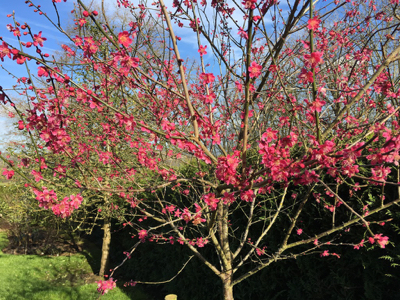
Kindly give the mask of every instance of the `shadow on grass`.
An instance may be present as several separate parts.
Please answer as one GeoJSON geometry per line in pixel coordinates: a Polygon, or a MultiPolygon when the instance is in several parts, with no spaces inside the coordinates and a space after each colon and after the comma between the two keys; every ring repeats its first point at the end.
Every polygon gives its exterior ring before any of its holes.
{"type": "Polygon", "coordinates": [[[1,251],[6,247],[7,247],[9,243],[6,232],[4,231],[0,231],[0,251],[1,251]]]}
{"type": "MultiPolygon", "coordinates": [[[[90,266],[93,273],[94,282],[100,280],[104,280],[101,276],[97,276],[99,272],[100,268],[101,254],[101,246],[87,239],[84,242],[82,246],[83,251],[81,252],[85,257],[90,266]]],[[[154,298],[148,293],[148,289],[144,287],[140,286],[133,286],[126,282],[124,278],[120,276],[116,276],[116,283],[119,290],[125,294],[129,299],[138,300],[153,300],[154,298]]],[[[119,262],[112,261],[108,264],[111,268],[118,264],[119,262]]],[[[111,291],[109,295],[113,295],[111,291]]],[[[101,299],[107,295],[106,293],[101,299]]]]}
{"type": "Polygon", "coordinates": [[[101,247],[98,246],[94,243],[89,240],[85,239],[82,246],[81,245],[82,250],[81,254],[82,253],[85,257],[91,268],[93,273],[94,274],[98,275],[100,269],[101,253],[101,247]]]}

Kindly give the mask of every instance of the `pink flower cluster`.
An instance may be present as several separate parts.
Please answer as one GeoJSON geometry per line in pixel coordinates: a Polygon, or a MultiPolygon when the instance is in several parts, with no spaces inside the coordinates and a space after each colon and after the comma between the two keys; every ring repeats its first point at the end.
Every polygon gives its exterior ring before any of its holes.
{"type": "Polygon", "coordinates": [[[119,43],[126,47],[127,47],[133,42],[130,36],[129,32],[125,31],[118,33],[118,39],[119,43]]]}
{"type": "Polygon", "coordinates": [[[62,218],[69,217],[74,210],[79,208],[80,205],[83,200],[83,198],[80,194],[76,195],[77,196],[72,195],[69,197],[65,197],[60,203],[56,204],[51,207],[54,214],[58,216],[61,216],[62,218]]]}
{"type": "Polygon", "coordinates": [[[12,170],[8,170],[5,168],[4,167],[2,175],[6,177],[8,179],[12,179],[12,178],[14,175],[14,171],[12,170]]]}
{"type": "Polygon", "coordinates": [[[211,211],[215,211],[217,209],[217,205],[218,205],[220,199],[216,198],[214,193],[211,193],[204,195],[203,200],[204,198],[204,201],[208,206],[211,211]]]}
{"type": "Polygon", "coordinates": [[[198,225],[198,224],[206,222],[206,219],[202,218],[202,209],[200,205],[196,203],[194,204],[196,208],[196,213],[194,217],[193,216],[193,221],[192,221],[194,225],[198,225]]]}
{"type": "Polygon", "coordinates": [[[246,202],[253,202],[254,198],[255,200],[256,195],[255,195],[253,190],[249,189],[250,190],[242,191],[240,194],[241,199],[246,202]]]}
{"type": "Polygon", "coordinates": [[[36,196],[36,198],[39,202],[39,207],[43,207],[43,208],[47,209],[51,208],[54,214],[63,218],[70,216],[74,209],[78,209],[80,205],[83,200],[83,198],[80,194],[74,195],[69,196],[64,198],[61,202],[57,203],[57,196],[54,190],[49,190],[44,186],[42,191],[34,189],[33,191],[36,196]]]}
{"type": "Polygon", "coordinates": [[[362,239],[360,243],[356,245],[354,245],[354,249],[358,250],[362,247],[364,246],[364,239],[362,239]]]}
{"type": "Polygon", "coordinates": [[[307,67],[315,68],[318,65],[323,63],[323,57],[322,59],[323,53],[321,52],[316,51],[318,52],[313,52],[310,54],[306,54],[304,55],[305,63],[307,67]]]}
{"type": "Polygon", "coordinates": [[[56,202],[57,200],[57,196],[54,190],[49,190],[45,187],[43,187],[43,191],[37,190],[36,189],[34,190],[33,191],[36,196],[36,200],[40,201],[39,202],[39,207],[44,207],[42,208],[48,209],[53,206],[56,202]]]}
{"type": "Polygon", "coordinates": [[[248,69],[250,78],[256,78],[260,76],[261,75],[262,67],[262,66],[253,61],[249,67],[248,69]]]}
{"type": "Polygon", "coordinates": [[[215,75],[214,77],[213,73],[201,73],[199,77],[200,77],[201,82],[205,85],[211,83],[215,80],[215,75]]]}
{"type": "Polygon", "coordinates": [[[297,141],[297,136],[295,135],[288,136],[279,140],[276,144],[274,143],[277,138],[277,131],[270,128],[269,127],[262,136],[262,138],[259,144],[259,153],[262,157],[262,163],[269,169],[269,173],[272,180],[277,181],[286,181],[290,174],[290,172],[295,170],[290,168],[292,161],[290,158],[290,149],[297,141]]]}
{"type": "Polygon", "coordinates": [[[386,236],[382,236],[382,234],[375,234],[374,237],[369,237],[369,242],[372,244],[376,243],[374,242],[376,241],[378,245],[382,248],[386,248],[385,247],[389,242],[389,238],[386,236]]]}
{"type": "Polygon", "coordinates": [[[308,20],[308,24],[307,28],[310,30],[317,30],[320,25],[321,21],[318,17],[314,17],[314,18],[308,20]]]}
{"type": "Polygon", "coordinates": [[[96,281],[96,282],[98,286],[97,291],[101,293],[103,295],[109,291],[110,290],[114,289],[116,286],[116,281],[113,280],[113,278],[109,278],[108,280],[104,280],[96,281]]]}
{"type": "Polygon", "coordinates": [[[219,180],[223,181],[228,184],[236,185],[240,182],[239,181],[236,174],[236,170],[239,164],[240,160],[238,156],[241,154],[237,153],[236,153],[232,155],[227,155],[226,157],[222,157],[218,158],[218,165],[216,171],[216,176],[219,180]]]}
{"type": "Polygon", "coordinates": [[[257,1],[258,0],[245,0],[241,2],[243,3],[241,4],[245,7],[243,8],[250,9],[255,9],[257,1]]]}
{"type": "Polygon", "coordinates": [[[139,239],[142,241],[140,242],[145,242],[146,238],[148,235],[147,231],[144,229],[143,229],[139,231],[138,233],[139,239]]]}

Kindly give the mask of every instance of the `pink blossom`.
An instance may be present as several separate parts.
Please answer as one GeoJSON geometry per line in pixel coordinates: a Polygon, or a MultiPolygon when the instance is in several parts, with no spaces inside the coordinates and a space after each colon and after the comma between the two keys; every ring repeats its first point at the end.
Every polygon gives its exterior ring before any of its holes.
{"type": "Polygon", "coordinates": [[[78,23],[81,27],[87,23],[87,21],[85,19],[81,18],[78,20],[78,23]]]}
{"type": "Polygon", "coordinates": [[[354,249],[358,250],[362,247],[364,246],[364,239],[362,239],[360,243],[354,246],[354,249]]]}
{"type": "Polygon", "coordinates": [[[25,127],[24,122],[21,120],[19,120],[18,123],[18,128],[19,130],[23,130],[25,127]]]}
{"type": "Polygon", "coordinates": [[[199,248],[201,248],[205,246],[208,242],[208,240],[207,239],[203,239],[201,236],[199,239],[198,237],[196,243],[199,248]]]}
{"type": "Polygon", "coordinates": [[[377,180],[381,181],[385,181],[387,177],[391,171],[391,170],[389,167],[377,166],[371,170],[372,174],[371,178],[377,180]]]}
{"type": "Polygon", "coordinates": [[[266,254],[266,253],[265,249],[268,247],[264,246],[261,250],[261,248],[256,248],[256,252],[258,256],[261,256],[266,254]]]}
{"type": "Polygon", "coordinates": [[[385,248],[385,247],[389,242],[389,238],[386,236],[382,236],[382,234],[376,234],[374,237],[374,238],[380,246],[381,248],[385,248]]]}
{"type": "Polygon", "coordinates": [[[189,24],[189,27],[191,27],[195,33],[196,31],[197,33],[197,28],[200,27],[200,25],[199,27],[200,21],[198,17],[196,21],[198,22],[195,22],[195,20],[191,20],[189,24]]]}
{"type": "Polygon", "coordinates": [[[240,27],[238,33],[238,35],[242,38],[247,40],[248,38],[248,34],[245,30],[244,31],[242,27],[240,27]]]}
{"type": "Polygon", "coordinates": [[[72,207],[70,208],[78,209],[83,200],[83,197],[79,194],[78,193],[75,197],[75,195],[71,195],[69,198],[70,200],[69,205],[72,207]]]}
{"type": "Polygon", "coordinates": [[[235,198],[234,193],[231,193],[225,192],[223,196],[224,205],[225,204],[232,204],[235,200],[235,198]]]}
{"type": "Polygon", "coordinates": [[[2,175],[6,177],[8,180],[12,179],[12,178],[14,175],[14,171],[12,170],[8,170],[4,168],[3,171],[2,175]]]}
{"type": "Polygon", "coordinates": [[[354,176],[355,174],[359,172],[358,165],[347,165],[349,166],[344,166],[342,169],[342,174],[347,176],[350,177],[354,176]]]}
{"type": "Polygon", "coordinates": [[[71,214],[71,210],[70,212],[69,206],[65,198],[61,201],[61,202],[52,206],[51,208],[54,214],[63,218],[69,217],[71,214]]]}
{"type": "Polygon", "coordinates": [[[24,64],[26,60],[26,57],[21,54],[23,53],[21,53],[16,49],[12,49],[11,52],[13,55],[13,60],[16,60],[17,64],[24,64]]]}
{"type": "Polygon", "coordinates": [[[250,78],[254,78],[260,76],[261,74],[262,66],[258,64],[254,61],[253,61],[249,67],[249,70],[248,68],[250,78]]]}
{"type": "Polygon", "coordinates": [[[244,8],[249,9],[255,9],[256,6],[255,6],[257,2],[257,0],[245,0],[243,1],[242,2],[242,3],[244,7],[244,8]]]}
{"type": "Polygon", "coordinates": [[[320,112],[322,111],[322,107],[326,104],[326,102],[318,98],[316,98],[315,101],[310,104],[311,109],[313,112],[317,111],[315,112],[320,112]]]}
{"type": "Polygon", "coordinates": [[[57,202],[57,196],[54,190],[49,190],[45,187],[43,187],[43,191],[37,190],[32,191],[34,192],[36,196],[36,200],[40,201],[39,202],[39,207],[43,207],[44,209],[48,209],[52,206],[57,202]]]}
{"type": "Polygon", "coordinates": [[[78,209],[83,199],[81,195],[77,193],[76,197],[75,195],[68,196],[70,197],[65,197],[62,201],[58,203],[54,203],[51,207],[52,210],[55,215],[64,218],[69,217],[75,209],[78,209]]]}
{"type": "Polygon", "coordinates": [[[45,67],[40,66],[39,68],[38,66],[38,76],[41,77],[48,77],[49,75],[49,73],[45,67]]]}
{"type": "Polygon", "coordinates": [[[306,84],[308,83],[312,83],[313,81],[313,72],[306,70],[308,69],[302,68],[301,72],[299,76],[300,79],[302,83],[306,84]]]}
{"type": "Polygon", "coordinates": [[[130,37],[129,33],[127,31],[123,31],[118,34],[118,39],[119,43],[126,47],[127,47],[132,43],[132,39],[130,37]]]}
{"type": "Polygon", "coordinates": [[[142,241],[140,242],[144,242],[146,238],[148,235],[147,231],[144,229],[143,229],[139,231],[138,233],[139,239],[142,241]]]}
{"type": "Polygon", "coordinates": [[[41,31],[37,34],[38,35],[34,34],[34,40],[33,45],[36,46],[41,45],[39,46],[43,47],[43,42],[47,40],[47,38],[42,37],[42,31],[41,31]]]}
{"type": "Polygon", "coordinates": [[[6,56],[10,58],[11,58],[11,51],[8,47],[8,44],[7,43],[3,41],[2,44],[1,46],[0,44],[0,58],[3,62],[4,61],[4,57],[6,57],[6,56]]]}
{"type": "Polygon", "coordinates": [[[277,66],[273,64],[271,65],[270,66],[268,70],[273,73],[277,72],[278,70],[278,66],[277,66]]]}
{"type": "Polygon", "coordinates": [[[242,191],[240,195],[242,200],[248,202],[253,202],[253,201],[255,197],[253,190],[248,190],[246,191],[242,191]]]}
{"type": "Polygon", "coordinates": [[[310,30],[317,30],[321,22],[321,21],[318,17],[314,17],[314,18],[308,20],[308,24],[307,28],[310,30]]]}
{"type": "Polygon", "coordinates": [[[235,185],[238,183],[238,179],[236,174],[236,170],[240,162],[240,158],[235,155],[227,155],[226,157],[222,157],[218,158],[218,165],[216,171],[216,175],[219,180],[224,180],[227,184],[231,184],[235,185]]]}
{"type": "Polygon", "coordinates": [[[203,84],[206,84],[211,83],[215,80],[215,76],[211,73],[201,73],[200,76],[201,81],[202,79],[203,84]]]}
{"type": "Polygon", "coordinates": [[[193,225],[198,225],[202,223],[206,222],[206,219],[202,218],[202,216],[200,212],[196,213],[196,214],[193,219],[193,225]]]}
{"type": "Polygon", "coordinates": [[[184,208],[184,210],[182,214],[181,213],[181,217],[186,223],[190,223],[189,222],[191,219],[191,214],[189,210],[187,209],[189,208],[184,208]]]}
{"type": "Polygon", "coordinates": [[[321,257],[325,257],[330,255],[329,252],[329,250],[324,250],[320,255],[321,257]]]}
{"type": "Polygon", "coordinates": [[[321,52],[312,52],[314,53],[304,55],[304,59],[306,60],[306,64],[309,65],[311,65],[312,68],[315,68],[318,64],[322,64],[323,62],[323,58],[322,60],[323,53],[321,52]]]}
{"type": "Polygon", "coordinates": [[[206,51],[207,45],[205,46],[200,45],[198,52],[200,53],[200,56],[202,56],[208,53],[206,51]]]}
{"type": "Polygon", "coordinates": [[[41,172],[35,171],[37,170],[32,170],[31,174],[32,174],[35,180],[36,181],[38,182],[43,179],[41,172]]]}
{"type": "Polygon", "coordinates": [[[216,198],[214,193],[210,193],[203,196],[204,201],[209,207],[211,211],[215,211],[217,208],[218,202],[219,204],[219,199],[216,198]]]}
{"type": "Polygon", "coordinates": [[[303,232],[303,230],[301,229],[297,229],[297,235],[301,235],[303,232]]]}
{"type": "Polygon", "coordinates": [[[109,291],[110,290],[114,289],[116,286],[116,281],[113,280],[113,278],[109,278],[108,280],[104,280],[96,281],[98,287],[97,291],[101,293],[103,295],[109,291]]]}
{"type": "Polygon", "coordinates": [[[205,95],[204,99],[204,103],[209,104],[213,103],[216,98],[216,95],[212,92],[211,92],[207,95],[205,95]]]}
{"type": "Polygon", "coordinates": [[[239,81],[235,81],[235,85],[238,91],[241,92],[243,91],[243,86],[242,85],[239,81]]]}
{"type": "Polygon", "coordinates": [[[266,132],[262,134],[262,139],[266,141],[267,143],[272,142],[272,141],[277,139],[277,137],[278,131],[276,130],[272,130],[271,128],[267,128],[266,132]]]}
{"type": "Polygon", "coordinates": [[[17,27],[11,30],[13,32],[14,36],[16,36],[20,37],[21,35],[20,29],[17,27]]]}

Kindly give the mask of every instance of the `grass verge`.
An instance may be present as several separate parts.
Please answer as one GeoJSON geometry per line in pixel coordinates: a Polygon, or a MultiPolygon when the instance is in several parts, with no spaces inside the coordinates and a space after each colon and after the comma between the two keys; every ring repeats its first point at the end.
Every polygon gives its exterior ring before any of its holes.
{"type": "MultiPolygon", "coordinates": [[[[99,298],[100,294],[96,291],[97,287],[96,280],[100,280],[93,273],[91,268],[84,255],[58,256],[59,257],[27,255],[13,255],[5,254],[0,251],[0,300],[6,300],[10,299],[17,300],[24,300],[28,299],[37,300],[85,300],[98,299],[127,300],[131,299],[136,300],[147,300],[150,298],[136,287],[126,288],[118,287],[99,298]]],[[[7,243],[6,232],[0,232],[0,249],[3,249],[7,243]]]]}

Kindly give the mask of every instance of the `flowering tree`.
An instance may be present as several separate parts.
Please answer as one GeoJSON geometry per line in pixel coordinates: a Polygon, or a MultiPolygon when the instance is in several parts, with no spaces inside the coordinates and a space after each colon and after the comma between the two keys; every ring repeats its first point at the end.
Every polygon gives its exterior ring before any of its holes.
{"type": "MultiPolygon", "coordinates": [[[[28,157],[22,151],[20,163],[1,158],[9,165],[2,174],[10,179],[16,172],[27,180],[41,206],[65,218],[91,199],[86,196],[96,193],[103,195],[105,200],[99,210],[113,211],[137,232],[138,244],[149,241],[186,245],[222,282],[224,299],[233,299],[233,287],[260,270],[280,260],[317,253],[323,256],[340,255],[329,251],[331,246],[341,245],[358,249],[367,241],[384,248],[390,240],[379,231],[385,209],[399,202],[386,191],[392,186],[397,187],[400,179],[393,176],[398,167],[400,143],[398,118],[399,80],[398,62],[400,49],[396,33],[399,26],[398,1],[390,0],[381,5],[372,1],[295,2],[280,3],[274,0],[256,1],[174,1],[167,5],[161,0],[152,3],[117,0],[118,5],[131,13],[131,21],[126,29],[116,33],[107,20],[78,0],[76,26],[81,29],[78,36],[67,35],[58,21],[52,24],[76,46],[62,45],[63,50],[80,64],[68,73],[66,65],[51,59],[41,49],[46,42],[45,33],[35,31],[27,24],[20,25],[15,17],[8,27],[21,44],[13,46],[5,40],[0,47],[0,59],[12,59],[27,66],[28,76],[17,80],[30,109],[25,112],[15,108],[20,130],[27,130],[35,154],[28,157]],[[196,61],[190,63],[180,54],[189,49],[184,39],[196,43],[196,61]],[[375,199],[365,197],[363,192],[368,185],[381,186],[381,195],[375,199]],[[211,246],[220,260],[215,265],[202,249],[211,246]],[[357,240],[351,240],[347,234],[351,227],[359,228],[361,234],[357,240]],[[100,34],[99,39],[86,34],[85,26],[94,26],[100,34]],[[148,35],[149,19],[158,34],[148,35]],[[46,86],[38,85],[36,75],[46,80],[46,86]],[[29,47],[36,47],[37,56],[29,53],[29,47]],[[36,61],[39,67],[33,71],[30,61],[36,61]],[[65,195],[64,187],[77,192],[65,195]],[[80,67],[86,75],[73,73],[80,67]],[[25,42],[20,32],[31,38],[25,42]]],[[[0,98],[5,106],[13,103],[4,90],[0,98]]],[[[27,4],[41,14],[40,8],[28,0],[27,4]]],[[[102,281],[98,287],[104,292],[108,283],[102,281]]]]}

